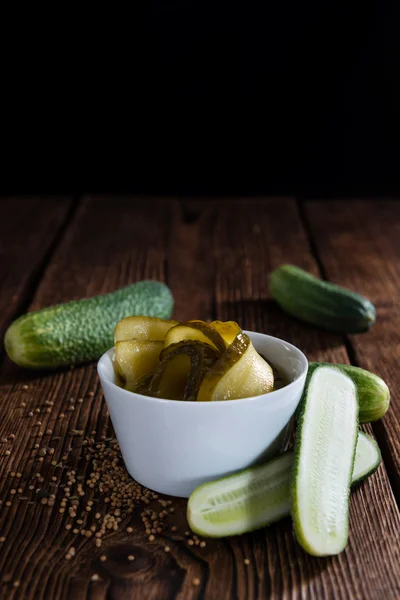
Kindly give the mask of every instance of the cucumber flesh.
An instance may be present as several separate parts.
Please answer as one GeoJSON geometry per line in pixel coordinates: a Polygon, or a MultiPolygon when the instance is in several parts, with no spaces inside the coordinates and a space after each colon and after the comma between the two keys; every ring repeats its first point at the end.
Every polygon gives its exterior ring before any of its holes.
{"type": "Polygon", "coordinates": [[[353,380],[337,367],[320,366],[316,369],[310,379],[303,400],[297,425],[296,442],[292,478],[292,516],[296,538],[302,547],[309,553],[316,556],[325,556],[337,554],[343,550],[346,545],[348,537],[348,513],[349,495],[356,448],[358,425],[358,409],[357,389],[353,380]]]}
{"type": "MultiPolygon", "coordinates": [[[[294,452],[287,452],[282,455],[260,466],[247,469],[236,474],[202,485],[193,492],[189,499],[187,516],[190,527],[195,532],[206,537],[222,537],[236,535],[266,526],[290,515],[291,504],[290,497],[291,471],[294,452]]],[[[376,471],[381,461],[379,449],[374,439],[359,431],[352,480],[352,484],[358,483],[376,471]]]]}
{"type": "Polygon", "coordinates": [[[357,442],[356,453],[353,470],[352,479],[352,485],[356,485],[368,477],[376,471],[381,462],[381,455],[379,447],[375,440],[370,436],[363,432],[359,432],[357,442]]]}

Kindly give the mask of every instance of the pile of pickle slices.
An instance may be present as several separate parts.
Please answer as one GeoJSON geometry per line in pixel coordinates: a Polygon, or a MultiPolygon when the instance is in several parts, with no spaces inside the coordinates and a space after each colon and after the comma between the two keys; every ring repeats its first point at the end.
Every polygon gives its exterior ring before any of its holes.
{"type": "Polygon", "coordinates": [[[270,365],[256,351],[248,335],[242,332],[238,324],[232,321],[225,322],[215,321],[208,323],[198,320],[193,320],[179,323],[175,321],[142,316],[126,317],[118,323],[114,333],[115,345],[114,366],[119,384],[127,390],[142,394],[159,398],[188,401],[208,401],[240,399],[267,393],[274,389],[274,374],[270,365]]]}

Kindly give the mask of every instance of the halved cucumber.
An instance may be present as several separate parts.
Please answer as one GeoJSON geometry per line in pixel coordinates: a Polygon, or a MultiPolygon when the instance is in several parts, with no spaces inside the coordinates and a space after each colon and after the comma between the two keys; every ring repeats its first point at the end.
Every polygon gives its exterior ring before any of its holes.
{"type": "Polygon", "coordinates": [[[365,433],[360,431],[358,435],[356,451],[352,477],[352,485],[355,485],[364,480],[375,472],[381,463],[381,453],[378,444],[372,437],[365,433]]]}
{"type": "MultiPolygon", "coordinates": [[[[287,452],[282,455],[260,466],[250,468],[233,475],[202,485],[193,492],[188,503],[187,516],[190,527],[195,532],[206,537],[224,537],[243,533],[266,526],[290,515],[291,506],[290,497],[291,472],[294,452],[287,452]]],[[[353,486],[375,472],[381,461],[379,449],[374,439],[363,432],[359,432],[352,481],[353,486]]]]}
{"type": "Polygon", "coordinates": [[[358,421],[358,409],[357,389],[353,380],[341,370],[335,367],[323,366],[316,368],[309,380],[298,419],[291,491],[292,497],[292,515],[295,534],[300,545],[309,553],[316,556],[325,556],[337,554],[343,550],[346,545],[348,536],[348,514],[349,494],[357,441],[358,421]]]}

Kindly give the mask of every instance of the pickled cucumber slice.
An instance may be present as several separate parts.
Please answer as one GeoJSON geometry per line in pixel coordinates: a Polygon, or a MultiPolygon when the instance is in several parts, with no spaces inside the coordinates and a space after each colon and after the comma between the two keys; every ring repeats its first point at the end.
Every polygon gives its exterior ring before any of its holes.
{"type": "Polygon", "coordinates": [[[193,320],[179,324],[169,330],[165,338],[164,347],[186,340],[196,340],[209,345],[220,353],[223,353],[225,349],[225,342],[217,331],[204,321],[193,320]]]}
{"type": "Polygon", "coordinates": [[[233,342],[213,366],[205,375],[198,393],[198,401],[231,400],[255,396],[273,391],[274,381],[272,368],[256,351],[249,337],[243,333],[239,333],[233,342]]]}
{"type": "Polygon", "coordinates": [[[198,391],[202,380],[206,371],[215,363],[218,357],[217,351],[207,344],[198,341],[189,340],[171,344],[163,350],[160,356],[160,364],[149,385],[149,394],[157,397],[177,400],[192,401],[196,400],[198,391]]]}
{"type": "Polygon", "coordinates": [[[125,384],[124,387],[131,391],[135,391],[135,388],[144,377],[154,372],[159,364],[159,357],[163,347],[163,341],[158,341],[123,340],[115,343],[115,365],[125,384]]]}
{"type": "Polygon", "coordinates": [[[229,321],[225,322],[221,321],[214,321],[210,323],[210,326],[218,332],[221,336],[225,343],[226,347],[229,347],[233,342],[238,334],[241,333],[241,329],[237,323],[233,321],[229,321]]]}
{"type": "Polygon", "coordinates": [[[123,319],[117,323],[114,332],[114,340],[115,342],[134,339],[146,341],[163,341],[166,335],[171,328],[177,325],[176,321],[144,316],[131,316],[123,319]]]}

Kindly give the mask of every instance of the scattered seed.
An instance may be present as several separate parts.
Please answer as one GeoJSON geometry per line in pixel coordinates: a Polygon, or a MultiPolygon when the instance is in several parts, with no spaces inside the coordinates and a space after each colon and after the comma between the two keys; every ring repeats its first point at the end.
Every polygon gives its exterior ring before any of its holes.
{"type": "Polygon", "coordinates": [[[93,397],[94,396],[94,392],[90,391],[92,392],[88,392],[88,396],[93,397]]]}
{"type": "Polygon", "coordinates": [[[153,542],[155,540],[155,536],[154,535],[150,535],[148,539],[149,539],[150,542],[153,542]]]}
{"type": "Polygon", "coordinates": [[[22,387],[23,390],[28,390],[28,388],[29,390],[28,385],[24,384],[22,387]]]}
{"type": "Polygon", "coordinates": [[[0,543],[4,543],[6,540],[7,539],[6,536],[2,536],[1,538],[0,536],[0,543]]]}
{"type": "Polygon", "coordinates": [[[100,576],[96,573],[95,573],[91,576],[91,580],[94,581],[98,581],[100,580],[100,576]]]}
{"type": "Polygon", "coordinates": [[[21,402],[21,407],[26,407],[26,403],[25,402],[21,402]]]}
{"type": "Polygon", "coordinates": [[[164,549],[166,553],[170,552],[170,546],[166,545],[164,549]]]}
{"type": "Polygon", "coordinates": [[[131,527],[127,527],[127,530],[125,530],[129,533],[132,533],[133,532],[133,528],[131,527]]]}
{"type": "Polygon", "coordinates": [[[201,582],[200,583],[200,578],[197,577],[193,579],[192,582],[194,586],[199,586],[201,582]]]}
{"type": "Polygon", "coordinates": [[[6,456],[8,456],[12,453],[11,452],[10,450],[6,450],[5,453],[6,456]]]}
{"type": "Polygon", "coordinates": [[[78,398],[77,402],[79,403],[83,403],[83,398],[78,398]]]}
{"type": "Polygon", "coordinates": [[[36,408],[35,411],[36,413],[40,413],[40,408],[36,408]]]}
{"type": "Polygon", "coordinates": [[[127,557],[128,561],[132,561],[136,558],[132,555],[128,555],[127,557]]]}
{"type": "Polygon", "coordinates": [[[193,546],[194,545],[194,541],[191,539],[188,540],[188,545],[191,546],[193,546]]]}
{"type": "Polygon", "coordinates": [[[13,587],[16,588],[18,588],[20,586],[20,582],[17,580],[16,579],[13,583],[13,587]]]}
{"type": "Polygon", "coordinates": [[[250,561],[247,557],[245,560],[244,558],[244,564],[246,565],[250,565],[250,561]]]}
{"type": "Polygon", "coordinates": [[[103,562],[107,560],[107,559],[106,555],[101,555],[100,557],[100,561],[103,562]]]}
{"type": "Polygon", "coordinates": [[[202,548],[206,546],[206,542],[205,541],[201,541],[200,543],[200,547],[202,547],[202,548]]]}
{"type": "Polygon", "coordinates": [[[15,439],[15,434],[11,434],[8,436],[10,437],[8,438],[12,440],[15,439]]]}

